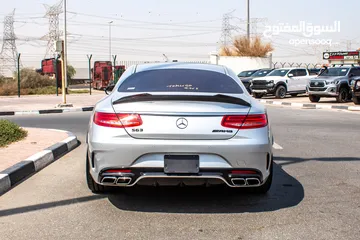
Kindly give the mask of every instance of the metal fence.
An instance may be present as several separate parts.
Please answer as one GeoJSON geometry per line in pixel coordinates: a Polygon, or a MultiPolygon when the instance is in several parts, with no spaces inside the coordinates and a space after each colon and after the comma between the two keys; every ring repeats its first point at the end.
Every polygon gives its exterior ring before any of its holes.
{"type": "Polygon", "coordinates": [[[321,64],[306,63],[302,63],[286,62],[273,62],[273,67],[276,68],[294,67],[298,67],[311,68],[315,68],[321,64]]]}

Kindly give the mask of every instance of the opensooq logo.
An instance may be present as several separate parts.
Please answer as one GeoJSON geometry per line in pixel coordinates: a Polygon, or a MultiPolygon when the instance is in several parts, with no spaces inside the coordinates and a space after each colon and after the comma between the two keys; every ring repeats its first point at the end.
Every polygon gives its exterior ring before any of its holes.
{"type": "Polygon", "coordinates": [[[314,25],[311,23],[306,23],[305,21],[301,21],[300,20],[299,25],[291,25],[283,23],[279,23],[278,25],[268,26],[265,27],[266,29],[263,34],[265,37],[270,38],[273,36],[278,35],[281,33],[302,33],[303,36],[309,38],[315,35],[319,35],[322,33],[331,33],[340,32],[340,21],[334,21],[334,25],[319,26],[321,25],[314,25]]]}

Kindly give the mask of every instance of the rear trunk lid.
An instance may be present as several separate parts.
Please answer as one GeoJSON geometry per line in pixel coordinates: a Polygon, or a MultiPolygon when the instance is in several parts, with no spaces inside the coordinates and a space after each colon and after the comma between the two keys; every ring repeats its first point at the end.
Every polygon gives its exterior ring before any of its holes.
{"type": "Polygon", "coordinates": [[[224,115],[247,115],[251,107],[248,100],[245,101],[246,97],[241,94],[242,98],[228,95],[210,94],[192,94],[192,95],[168,93],[159,93],[155,94],[148,94],[120,97],[118,96],[113,98],[113,108],[116,113],[132,113],[140,115],[142,122],[140,126],[124,128],[131,137],[139,139],[160,139],[203,140],[212,140],[231,139],[238,131],[238,129],[226,128],[221,125],[222,120],[224,115]]]}

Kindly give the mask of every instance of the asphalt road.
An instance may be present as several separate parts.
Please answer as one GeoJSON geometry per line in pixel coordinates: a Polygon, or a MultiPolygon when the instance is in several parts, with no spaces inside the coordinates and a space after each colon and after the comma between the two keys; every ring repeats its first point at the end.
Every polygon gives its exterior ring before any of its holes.
{"type": "Polygon", "coordinates": [[[23,182],[7,193],[0,197],[0,239],[237,239],[359,239],[360,207],[360,123],[358,114],[332,111],[292,109],[288,108],[268,107],[276,142],[284,149],[275,151],[275,170],[274,183],[268,195],[262,197],[242,192],[238,193],[212,189],[139,189],[125,193],[117,191],[104,195],[94,195],[88,190],[85,180],[85,135],[88,123],[89,113],[71,113],[34,116],[8,117],[23,126],[61,129],[71,131],[77,135],[82,144],[73,151],[23,182]]]}

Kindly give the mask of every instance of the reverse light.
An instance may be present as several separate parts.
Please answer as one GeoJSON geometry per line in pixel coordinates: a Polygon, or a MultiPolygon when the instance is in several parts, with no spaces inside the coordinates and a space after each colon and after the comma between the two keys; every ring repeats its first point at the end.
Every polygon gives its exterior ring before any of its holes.
{"type": "Polygon", "coordinates": [[[251,129],[260,128],[264,127],[268,125],[268,122],[266,114],[251,114],[247,115],[227,115],[223,117],[221,124],[223,127],[239,129],[251,129]]]}
{"type": "Polygon", "coordinates": [[[111,113],[95,112],[94,117],[94,123],[100,126],[118,128],[134,127],[142,125],[142,120],[139,114],[129,114],[115,113],[111,113]]]}

